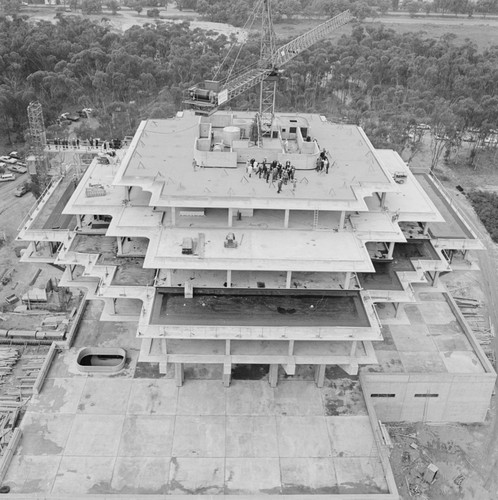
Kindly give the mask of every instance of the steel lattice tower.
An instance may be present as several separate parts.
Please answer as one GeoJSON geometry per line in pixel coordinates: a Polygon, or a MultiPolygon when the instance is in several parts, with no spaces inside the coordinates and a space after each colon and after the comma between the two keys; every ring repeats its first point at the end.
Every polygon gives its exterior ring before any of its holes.
{"type": "Polygon", "coordinates": [[[41,186],[45,186],[48,181],[47,163],[45,154],[46,142],[46,135],[43,117],[42,106],[40,102],[36,101],[32,101],[29,105],[27,109],[30,130],[31,144],[36,162],[36,174],[39,180],[41,186]]]}

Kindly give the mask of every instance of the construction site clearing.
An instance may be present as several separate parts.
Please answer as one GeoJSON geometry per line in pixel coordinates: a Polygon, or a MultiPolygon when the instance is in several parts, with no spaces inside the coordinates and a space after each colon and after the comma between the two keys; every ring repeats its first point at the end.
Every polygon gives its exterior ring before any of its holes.
{"type": "MultiPolygon", "coordinates": [[[[18,292],[19,302],[7,305],[5,371],[18,355],[8,332],[23,329],[21,318],[35,315],[39,297],[54,301],[33,330],[33,345],[24,341],[26,369],[12,379],[20,384],[4,392],[9,414],[4,426],[10,439],[0,460],[0,477],[14,498],[58,498],[91,494],[94,498],[203,495],[254,498],[264,495],[398,500],[402,491],[421,498],[448,482],[446,465],[426,451],[417,423],[486,422],[496,376],[490,360],[492,334],[479,319],[480,302],[445,284],[448,271],[478,269],[469,251],[483,248],[474,231],[437,180],[423,172],[412,172],[394,151],[375,150],[360,127],[333,124],[316,115],[276,115],[272,132],[259,149],[249,143],[253,113],[219,113],[201,118],[184,111],[172,119],[143,121],[129,146],[112,156],[95,155],[89,166],[78,161],[50,184],[20,226],[19,241],[28,242],[21,258],[24,263],[57,266],[58,280],[39,280],[35,290],[18,292]],[[247,171],[247,162],[256,155],[258,162],[290,161],[296,166],[295,181],[281,188],[247,171]],[[331,163],[328,173],[316,169],[316,160],[324,149],[331,163]],[[408,471],[400,476],[398,463],[408,471]],[[74,289],[70,301],[66,289],[74,289]]],[[[447,493],[458,495],[466,480],[456,477],[447,493]]]]}

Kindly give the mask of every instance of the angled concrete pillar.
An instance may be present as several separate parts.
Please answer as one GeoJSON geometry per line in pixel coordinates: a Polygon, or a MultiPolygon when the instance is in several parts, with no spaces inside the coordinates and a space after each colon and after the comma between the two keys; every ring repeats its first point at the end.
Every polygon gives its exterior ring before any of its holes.
{"type": "Polygon", "coordinates": [[[350,288],[351,276],[351,272],[349,271],[347,272],[346,272],[344,284],[344,289],[347,290],[350,288]]]}
{"type": "Polygon", "coordinates": [[[359,367],[357,362],[356,361],[352,361],[351,363],[345,365],[341,364],[337,365],[338,366],[342,369],[349,375],[357,375],[358,373],[358,369],[359,367]]]}
{"type": "Polygon", "coordinates": [[[112,308],[113,314],[116,314],[116,302],[117,298],[112,298],[111,304],[112,302],[112,308]]]}
{"type": "Polygon", "coordinates": [[[176,211],[175,207],[171,207],[171,222],[172,226],[175,226],[176,224],[176,211]]]}
{"type": "Polygon", "coordinates": [[[325,376],[326,365],[316,365],[315,368],[315,374],[314,379],[316,384],[318,388],[320,388],[324,386],[324,382],[325,376]]]}
{"type": "Polygon", "coordinates": [[[389,242],[387,258],[390,259],[394,258],[393,257],[393,253],[395,244],[395,242],[389,242]]]}
{"type": "Polygon", "coordinates": [[[176,386],[180,388],[183,384],[184,380],[184,367],[183,363],[175,363],[175,376],[176,386]]]}
{"type": "Polygon", "coordinates": [[[233,210],[232,208],[228,208],[228,227],[232,227],[233,223],[233,210]]]}
{"type": "Polygon", "coordinates": [[[273,388],[277,386],[278,378],[278,364],[272,364],[270,365],[269,376],[269,382],[271,387],[273,388]]]}
{"type": "Polygon", "coordinates": [[[345,211],[341,211],[340,216],[339,227],[339,231],[342,231],[344,229],[345,217],[345,211]]]}
{"type": "Polygon", "coordinates": [[[440,273],[439,271],[435,271],[434,274],[434,276],[432,286],[436,286],[438,282],[438,280],[440,273]]]}
{"type": "Polygon", "coordinates": [[[76,216],[77,223],[77,227],[81,228],[82,226],[82,216],[78,214],[76,216]]]}
{"type": "Polygon", "coordinates": [[[232,271],[231,270],[227,270],[227,288],[231,288],[232,271]]]}

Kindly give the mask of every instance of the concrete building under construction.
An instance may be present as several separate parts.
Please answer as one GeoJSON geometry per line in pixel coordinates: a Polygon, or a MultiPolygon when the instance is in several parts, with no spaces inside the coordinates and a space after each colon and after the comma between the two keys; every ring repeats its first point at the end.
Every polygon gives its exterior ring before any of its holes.
{"type": "Polygon", "coordinates": [[[365,398],[370,400],[382,420],[483,421],[496,375],[450,295],[438,283],[439,273],[473,266],[465,257],[467,252],[484,248],[437,182],[427,173],[413,173],[394,150],[375,150],[361,127],[331,123],[323,116],[307,114],[277,114],[261,148],[250,141],[254,113],[220,111],[207,118],[185,111],[171,119],[142,121],[129,147],[113,157],[96,157],[76,187],[64,180],[52,185],[18,237],[31,242],[22,259],[32,262],[52,262],[66,268],[61,285],[87,288],[87,299],[105,302],[101,320],[137,322],[136,337],[142,341],[138,363],[156,363],[163,374],[174,372],[178,386],[183,384],[185,369],[192,365],[216,365],[225,386],[230,386],[232,373],[246,365],[265,365],[271,387],[277,384],[279,372],[289,378],[313,366],[316,385],[323,386],[326,368],[335,365],[348,374],[360,376],[365,398]],[[250,161],[290,163],[296,169],[286,183],[246,166],[250,161]],[[52,206],[49,225],[42,215],[49,200],[57,199],[56,215],[52,206]],[[316,168],[318,158],[325,153],[329,167],[322,170],[316,168]]]}

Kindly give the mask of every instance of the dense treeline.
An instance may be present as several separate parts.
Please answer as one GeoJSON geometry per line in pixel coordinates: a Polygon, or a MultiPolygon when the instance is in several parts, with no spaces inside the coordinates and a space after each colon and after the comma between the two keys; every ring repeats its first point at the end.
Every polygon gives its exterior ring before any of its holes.
{"type": "MultiPolygon", "coordinates": [[[[322,41],[289,63],[277,97],[277,108],[281,110],[316,111],[343,116],[364,127],[376,146],[393,147],[399,151],[410,145],[414,152],[422,131],[415,125],[427,122],[434,130],[433,163],[459,145],[466,132],[472,133],[475,141],[470,149],[470,161],[475,162],[480,148],[498,126],[498,46],[481,53],[470,41],[458,46],[451,36],[427,40],[422,33],[397,34],[391,29],[371,28],[355,25],[350,36],[343,36],[338,43],[322,41]]],[[[47,124],[53,123],[61,112],[86,107],[97,109],[107,137],[132,133],[140,118],[170,116],[181,107],[182,91],[203,79],[212,79],[226,55],[231,41],[214,33],[189,29],[189,24],[150,24],[143,27],[136,26],[122,34],[112,32],[107,26],[74,16],[60,17],[56,23],[43,22],[33,23],[21,18],[0,18],[0,109],[3,131],[18,139],[26,129],[26,106],[34,97],[42,102],[47,124]]],[[[259,51],[258,39],[253,38],[240,51],[238,69],[242,70],[257,59],[259,51]]],[[[257,91],[242,94],[232,107],[257,109],[257,91]]],[[[231,64],[226,64],[217,76],[222,77],[231,64]]]]}
{"type": "MultiPolygon", "coordinates": [[[[498,0],[366,0],[295,0],[273,0],[272,7],[274,22],[278,22],[298,17],[332,16],[349,9],[357,19],[361,20],[387,14],[389,10],[398,11],[405,11],[414,16],[418,14],[425,15],[432,13],[443,15],[479,15],[498,14],[498,0]]],[[[210,21],[219,22],[228,22],[236,26],[242,25],[253,7],[254,0],[189,0],[188,6],[210,21]]]]}

